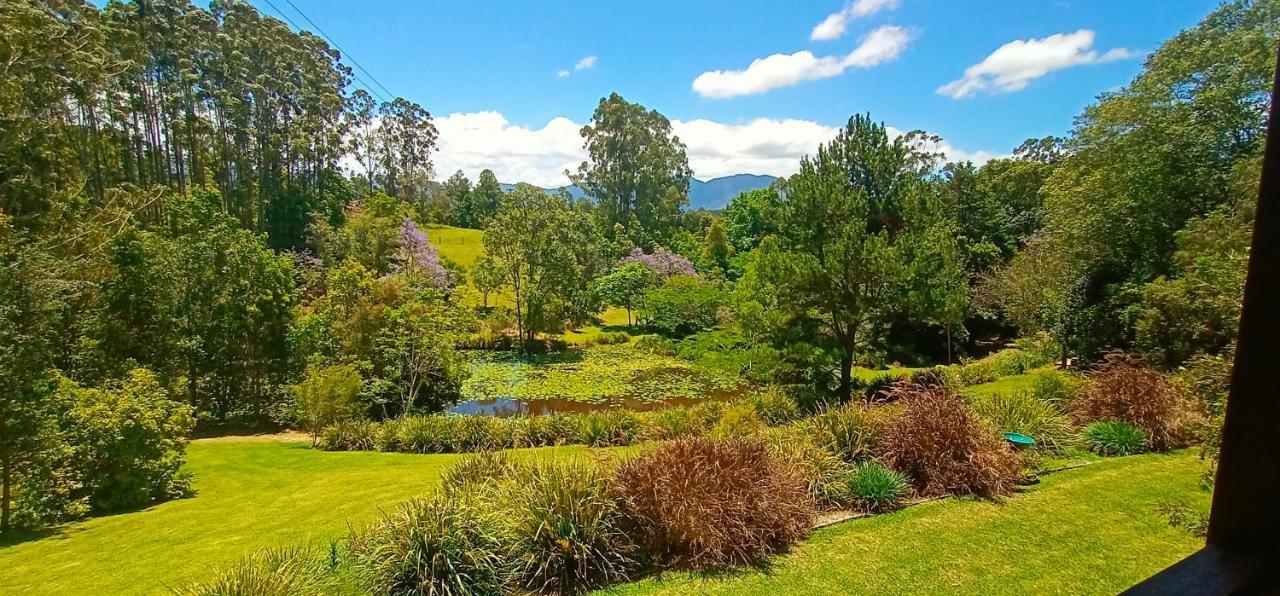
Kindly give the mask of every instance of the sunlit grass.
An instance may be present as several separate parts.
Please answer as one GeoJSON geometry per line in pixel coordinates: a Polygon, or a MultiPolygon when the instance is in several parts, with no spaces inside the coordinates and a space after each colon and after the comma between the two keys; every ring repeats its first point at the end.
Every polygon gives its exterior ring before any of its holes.
{"type": "Polygon", "coordinates": [[[926,503],[890,514],[847,522],[816,532],[811,538],[763,569],[740,569],[718,573],[672,573],[609,590],[617,594],[827,594],[949,593],[968,594],[1054,593],[1087,594],[1116,593],[1193,552],[1203,543],[1186,531],[1171,527],[1156,509],[1157,502],[1176,497],[1203,504],[1209,497],[1197,487],[1203,464],[1191,450],[1172,454],[1156,454],[1108,460],[1044,477],[1041,483],[1001,502],[953,499],[926,503]]]}
{"type": "MultiPolygon", "coordinates": [[[[263,546],[293,546],[308,541],[326,549],[330,540],[345,536],[348,522],[358,527],[372,520],[382,511],[436,487],[441,471],[457,459],[457,455],[423,455],[369,452],[327,452],[310,449],[306,442],[219,439],[194,442],[190,447],[187,468],[196,474],[195,497],[163,503],[145,510],[87,520],[66,526],[47,536],[0,548],[0,594],[82,594],[88,587],[101,594],[155,592],[207,576],[211,568],[237,561],[263,546]]],[[[567,447],[518,451],[522,454],[566,455],[588,453],[584,447],[567,447]]]]}

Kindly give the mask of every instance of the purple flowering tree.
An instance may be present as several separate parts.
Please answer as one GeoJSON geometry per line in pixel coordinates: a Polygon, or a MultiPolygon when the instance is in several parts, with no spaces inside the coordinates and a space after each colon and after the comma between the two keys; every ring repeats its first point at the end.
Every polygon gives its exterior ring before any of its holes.
{"type": "Polygon", "coordinates": [[[652,254],[646,254],[639,248],[635,248],[630,254],[619,261],[620,267],[632,263],[640,263],[648,268],[660,279],[665,279],[677,275],[697,276],[697,272],[692,262],[685,257],[658,246],[652,254]]]}
{"type": "Polygon", "coordinates": [[[397,270],[412,275],[420,276],[428,285],[443,290],[448,290],[452,285],[452,273],[444,267],[436,247],[430,243],[427,234],[417,227],[411,219],[404,218],[399,235],[399,249],[396,260],[397,270]]]}

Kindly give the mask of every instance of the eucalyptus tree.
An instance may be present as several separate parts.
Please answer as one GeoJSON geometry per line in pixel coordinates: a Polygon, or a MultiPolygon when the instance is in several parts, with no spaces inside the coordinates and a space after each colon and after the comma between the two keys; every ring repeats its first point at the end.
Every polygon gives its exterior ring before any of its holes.
{"type": "Polygon", "coordinates": [[[680,208],[686,204],[691,174],[684,143],[673,134],[670,121],[658,112],[627,101],[617,93],[601,99],[590,122],[580,130],[589,159],[580,165],[572,181],[597,201],[604,220],[604,229],[612,230],[612,224],[623,224],[634,239],[642,231],[632,229],[634,220],[651,236],[660,241],[669,238],[678,219],[680,208]]]}

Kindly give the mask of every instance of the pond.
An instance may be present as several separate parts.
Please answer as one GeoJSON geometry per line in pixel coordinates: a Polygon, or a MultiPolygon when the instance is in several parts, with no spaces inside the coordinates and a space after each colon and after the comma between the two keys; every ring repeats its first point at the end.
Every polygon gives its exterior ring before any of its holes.
{"type": "Polygon", "coordinates": [[[469,355],[470,375],[462,387],[463,401],[447,411],[457,414],[496,416],[543,415],[558,413],[579,413],[613,409],[648,410],[677,405],[687,405],[710,399],[726,399],[740,394],[744,384],[736,374],[701,366],[673,356],[646,352],[629,344],[594,347],[538,356],[522,356],[509,353],[475,352],[469,355]]]}
{"type": "Polygon", "coordinates": [[[527,400],[515,398],[500,397],[488,399],[476,399],[462,402],[447,410],[451,414],[492,416],[497,417],[528,416],[537,416],[566,413],[585,413],[616,409],[625,409],[637,411],[646,411],[675,406],[688,406],[714,399],[729,399],[729,396],[716,396],[707,398],[671,398],[661,401],[646,401],[626,398],[599,402],[587,402],[569,399],[537,399],[527,400]]]}

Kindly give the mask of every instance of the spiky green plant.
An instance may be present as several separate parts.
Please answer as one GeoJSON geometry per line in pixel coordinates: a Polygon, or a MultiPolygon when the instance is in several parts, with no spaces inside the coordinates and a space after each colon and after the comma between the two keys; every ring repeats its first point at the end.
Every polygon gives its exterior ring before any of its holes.
{"type": "Polygon", "coordinates": [[[1142,430],[1132,425],[1117,421],[1094,422],[1085,427],[1083,435],[1086,446],[1092,451],[1101,455],[1110,456],[1121,456],[1141,453],[1147,450],[1148,442],[1142,430]]]}
{"type": "Polygon", "coordinates": [[[844,479],[850,497],[854,504],[867,511],[874,512],[888,511],[897,508],[912,493],[908,480],[904,475],[889,468],[879,461],[871,460],[857,464],[844,479]]]}

